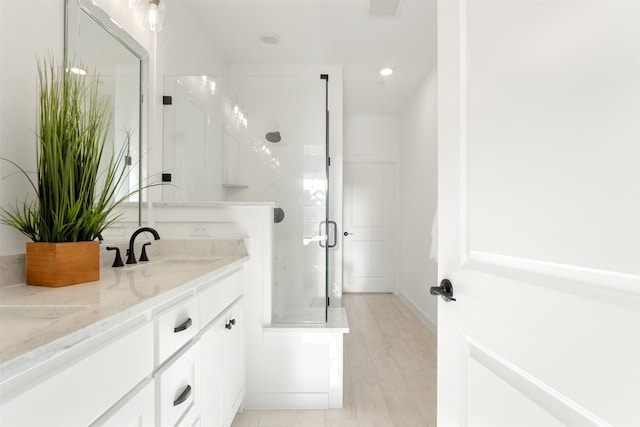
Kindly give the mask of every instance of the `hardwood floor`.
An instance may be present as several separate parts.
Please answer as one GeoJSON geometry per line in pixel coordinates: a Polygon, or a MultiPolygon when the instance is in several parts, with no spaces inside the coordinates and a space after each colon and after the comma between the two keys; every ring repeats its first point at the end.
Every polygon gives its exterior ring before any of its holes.
{"type": "Polygon", "coordinates": [[[351,331],[344,338],[344,405],[343,409],[319,410],[294,410],[258,411],[246,410],[237,415],[232,427],[427,427],[436,425],[436,337],[399,297],[389,294],[344,294],[343,305],[346,309],[351,331]]]}

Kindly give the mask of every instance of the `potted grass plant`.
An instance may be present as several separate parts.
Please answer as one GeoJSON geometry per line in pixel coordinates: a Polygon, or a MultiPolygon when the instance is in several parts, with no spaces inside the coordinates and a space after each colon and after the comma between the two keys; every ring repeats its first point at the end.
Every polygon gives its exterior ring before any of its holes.
{"type": "Polygon", "coordinates": [[[9,160],[29,180],[36,196],[2,211],[0,221],[16,229],[33,241],[26,244],[25,267],[27,284],[56,287],[99,280],[99,234],[119,218],[113,210],[133,193],[119,195],[118,191],[127,176],[126,160],[129,138],[120,150],[113,150],[106,140],[111,118],[109,100],[98,95],[98,77],[70,72],[63,66],[57,66],[53,59],[38,61],[38,109],[36,173],[30,173],[14,162],[9,160]]]}

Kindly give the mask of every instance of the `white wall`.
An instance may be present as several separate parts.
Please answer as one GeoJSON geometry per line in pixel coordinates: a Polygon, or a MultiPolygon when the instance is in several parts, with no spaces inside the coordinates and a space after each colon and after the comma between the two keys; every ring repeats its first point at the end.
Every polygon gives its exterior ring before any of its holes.
{"type": "Polygon", "coordinates": [[[345,118],[345,132],[344,157],[354,160],[376,158],[397,159],[398,155],[398,146],[400,131],[400,122],[398,117],[390,116],[372,116],[352,115],[345,118]]]}
{"type": "MultiPolygon", "coordinates": [[[[12,160],[29,170],[35,169],[36,88],[37,75],[36,58],[46,58],[49,53],[62,60],[64,41],[63,34],[64,9],[63,0],[44,0],[36,1],[14,0],[1,0],[0,5],[0,92],[0,157],[12,160]]],[[[5,207],[16,202],[22,202],[30,187],[25,178],[20,175],[5,176],[16,171],[13,167],[1,162],[2,179],[0,183],[0,206],[5,207]]],[[[12,228],[0,224],[0,255],[24,252],[24,245],[26,238],[12,228]]]]}
{"type": "Polygon", "coordinates": [[[206,25],[193,10],[191,4],[170,0],[167,4],[167,16],[163,30],[159,35],[158,40],[162,54],[162,75],[176,76],[181,75],[226,75],[228,70],[228,61],[216,46],[212,42],[206,30],[206,25]]]}
{"type": "Polygon", "coordinates": [[[436,65],[434,65],[416,91],[414,96],[406,106],[401,117],[400,172],[400,216],[399,220],[400,234],[400,280],[399,293],[423,319],[435,331],[437,319],[437,299],[429,294],[429,287],[437,285],[437,263],[429,258],[432,239],[431,234],[437,200],[437,83],[436,65]]]}

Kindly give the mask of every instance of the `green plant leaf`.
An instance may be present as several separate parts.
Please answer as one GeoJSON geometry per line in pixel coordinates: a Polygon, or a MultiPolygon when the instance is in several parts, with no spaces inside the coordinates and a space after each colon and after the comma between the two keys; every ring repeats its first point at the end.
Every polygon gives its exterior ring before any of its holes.
{"type": "Polygon", "coordinates": [[[130,134],[127,133],[125,144],[118,150],[107,150],[107,136],[112,114],[109,108],[109,99],[99,97],[98,89],[99,75],[81,75],[67,72],[65,66],[57,66],[52,58],[47,61],[38,61],[38,88],[37,172],[34,179],[21,167],[11,160],[4,159],[15,166],[29,181],[35,193],[35,201],[28,200],[0,212],[0,222],[10,225],[34,241],[53,242],[90,241],[120,217],[114,209],[132,195],[150,186],[143,186],[118,198],[118,191],[128,177],[126,158],[129,150],[130,134]]]}

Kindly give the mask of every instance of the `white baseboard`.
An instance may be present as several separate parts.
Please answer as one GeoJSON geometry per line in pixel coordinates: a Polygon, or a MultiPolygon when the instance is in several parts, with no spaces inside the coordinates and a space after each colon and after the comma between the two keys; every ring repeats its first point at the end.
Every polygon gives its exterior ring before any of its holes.
{"type": "Polygon", "coordinates": [[[416,305],[413,302],[404,292],[400,291],[399,290],[398,295],[425,324],[425,325],[437,335],[437,321],[435,321],[425,313],[416,305]]]}

